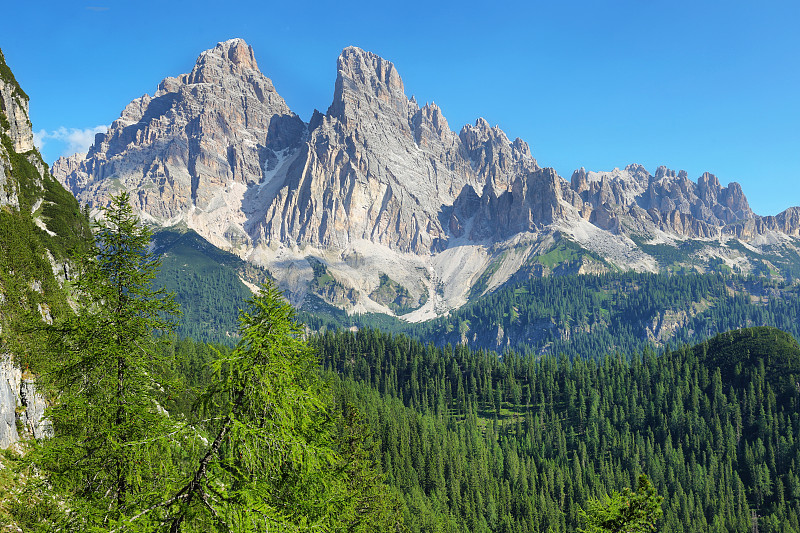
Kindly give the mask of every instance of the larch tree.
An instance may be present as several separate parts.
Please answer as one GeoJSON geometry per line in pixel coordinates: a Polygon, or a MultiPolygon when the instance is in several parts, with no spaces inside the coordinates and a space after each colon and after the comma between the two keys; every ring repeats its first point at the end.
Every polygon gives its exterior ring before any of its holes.
{"type": "Polygon", "coordinates": [[[219,350],[213,365],[214,376],[198,403],[199,418],[191,418],[193,426],[164,411],[159,402],[175,391],[164,379],[176,365],[157,344],[172,327],[170,318],[177,310],[171,296],[151,286],[159,263],[149,250],[151,233],[133,215],[127,193],[115,197],[97,225],[93,246],[80,262],[80,272],[73,285],[77,311],[48,328],[51,364],[41,379],[55,404],[46,412],[53,424],[54,437],[37,443],[30,457],[55,492],[63,497],[64,511],[54,524],[42,524],[42,530],[112,532],[155,531],[348,531],[399,530],[403,527],[393,494],[389,493],[372,455],[363,445],[369,433],[352,406],[337,410],[328,386],[320,378],[316,352],[306,343],[304,327],[295,320],[295,312],[275,286],[267,282],[240,315],[240,342],[233,350],[219,350]]]}
{"type": "Polygon", "coordinates": [[[159,263],[149,250],[151,233],[133,214],[128,193],[115,196],[96,225],[93,246],[80,258],[78,275],[72,285],[77,311],[48,328],[49,365],[40,380],[55,401],[46,414],[53,423],[54,437],[39,443],[32,455],[48,482],[61,494],[68,495],[61,529],[69,531],[93,531],[113,529],[125,523],[127,518],[161,497],[171,468],[169,436],[177,431],[176,424],[159,404],[158,399],[165,386],[159,379],[159,371],[166,362],[158,345],[158,332],[170,332],[177,307],[169,294],[151,287],[159,263]]]}
{"type": "Polygon", "coordinates": [[[197,456],[194,468],[186,471],[186,482],[162,505],[170,519],[163,522],[170,532],[219,530],[248,532],[295,531],[393,531],[401,529],[400,517],[375,465],[362,445],[366,430],[358,415],[350,407],[339,413],[331,404],[330,391],[319,377],[318,355],[306,343],[304,327],[295,319],[295,311],[273,284],[265,283],[240,314],[240,341],[235,349],[221,355],[214,363],[216,378],[201,400],[209,437],[204,451],[197,456]]]}

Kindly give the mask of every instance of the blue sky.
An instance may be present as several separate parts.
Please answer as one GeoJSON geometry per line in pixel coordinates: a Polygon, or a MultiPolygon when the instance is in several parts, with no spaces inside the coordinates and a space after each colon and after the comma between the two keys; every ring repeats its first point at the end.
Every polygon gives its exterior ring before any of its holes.
{"type": "Polygon", "coordinates": [[[643,0],[631,1],[423,2],[249,2],[83,0],[30,0],[6,4],[0,48],[31,101],[31,118],[49,162],[68,150],[85,146],[95,131],[112,122],[131,99],[154,91],[160,79],[189,71],[200,52],[232,37],[242,37],[253,46],[260,67],[294,111],[307,121],[314,109],[326,110],[333,94],[337,56],[344,46],[357,45],[394,62],[409,94],[421,102],[436,101],[455,131],[481,117],[528,142],[540,165],[551,166],[568,179],[574,169],[607,170],[638,162],[654,173],[658,165],[687,170],[694,181],[706,170],[717,175],[723,184],[738,180],[757,214],[774,214],[800,202],[800,30],[799,1],[728,2],[643,0]]]}

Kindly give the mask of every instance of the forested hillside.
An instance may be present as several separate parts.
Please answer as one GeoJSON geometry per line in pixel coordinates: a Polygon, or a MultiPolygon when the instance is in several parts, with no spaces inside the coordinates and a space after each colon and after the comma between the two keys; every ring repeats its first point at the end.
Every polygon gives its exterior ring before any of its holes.
{"type": "Polygon", "coordinates": [[[447,318],[410,327],[408,331],[421,339],[438,343],[466,343],[475,348],[532,350],[538,353],[566,353],[570,356],[595,357],[617,350],[627,353],[642,349],[647,343],[656,345],[694,343],[724,331],[753,326],[773,326],[796,335],[800,334],[800,286],[761,277],[745,277],[720,274],[656,274],[628,272],[595,276],[587,275],[530,279],[501,289],[451,313],[447,318]]]}
{"type": "Polygon", "coordinates": [[[95,224],[94,242],[87,242],[71,285],[72,311],[40,326],[28,349],[37,353],[26,372],[37,373],[36,386],[49,400],[45,413],[50,431],[0,455],[0,524],[12,531],[118,532],[183,531],[397,531],[401,523],[394,497],[379,475],[360,415],[350,404],[337,404],[329,388],[320,380],[316,356],[306,343],[303,326],[294,320],[294,310],[273,285],[265,284],[240,315],[236,346],[212,348],[191,341],[179,343],[171,334],[176,306],[173,295],[152,284],[159,265],[151,250],[151,233],[131,214],[130,198],[125,193],[115,197],[95,224]]]}
{"type": "MultiPolygon", "coordinates": [[[[70,256],[83,247],[90,235],[88,220],[81,211],[78,202],[52,176],[32,142],[32,135],[27,115],[28,97],[19,85],[0,51],[0,332],[10,330],[14,322],[22,319],[24,315],[35,320],[49,320],[67,310],[66,299],[59,282],[69,278],[70,256]]],[[[13,339],[1,339],[6,344],[13,339]]]]}
{"type": "Polygon", "coordinates": [[[40,353],[38,340],[40,327],[71,313],[69,295],[62,287],[69,284],[74,273],[73,254],[84,248],[90,236],[88,221],[74,197],[53,178],[34,145],[28,113],[28,97],[19,85],[0,51],[0,447],[9,447],[22,437],[46,434],[47,423],[41,419],[45,401],[36,391],[30,374],[24,371],[40,353]]]}
{"type": "Polygon", "coordinates": [[[219,343],[234,345],[238,339],[238,313],[252,293],[246,282],[254,287],[270,277],[266,271],[244,261],[238,257],[215,247],[191,230],[165,229],[153,235],[154,252],[160,257],[161,265],[154,281],[155,285],[174,293],[176,302],[180,303],[182,314],[177,319],[175,331],[179,337],[190,337],[198,341],[219,343]]]}
{"type": "Polygon", "coordinates": [[[475,349],[488,349],[500,352],[508,349],[539,354],[565,354],[570,357],[596,358],[613,352],[632,353],[648,347],[678,346],[685,343],[696,343],[722,332],[745,327],[771,326],[800,336],[800,285],[767,278],[716,273],[660,274],[626,272],[597,275],[572,275],[525,279],[478,298],[445,317],[426,322],[412,324],[383,315],[348,315],[326,309],[316,314],[305,313],[301,316],[315,331],[345,327],[377,327],[385,331],[400,333],[441,346],[463,344],[475,349]]]}
{"type": "MultiPolygon", "coordinates": [[[[415,324],[384,314],[348,314],[308,292],[298,315],[313,331],[353,327],[372,327],[407,335],[442,346],[448,343],[498,351],[507,349],[592,358],[617,351],[631,353],[645,348],[700,342],[720,332],[751,326],[773,326],[800,336],[800,286],[790,278],[783,280],[766,275],[744,276],[722,271],[702,274],[694,272],[652,273],[616,272],[597,275],[574,274],[519,278],[486,295],[476,294],[469,303],[443,317],[415,324]]],[[[270,273],[214,246],[193,231],[162,230],[154,235],[155,250],[163,263],[155,282],[174,292],[183,310],[176,330],[179,335],[210,342],[235,343],[238,310],[250,294],[250,287],[272,277],[270,273]]]]}
{"type": "Polygon", "coordinates": [[[706,343],[658,354],[649,349],[631,356],[608,355],[597,360],[559,356],[523,357],[512,351],[499,358],[494,353],[459,347],[438,348],[407,338],[367,329],[354,333],[327,333],[316,340],[324,368],[336,373],[336,389],[362,409],[377,438],[380,460],[392,485],[402,492],[407,523],[412,531],[575,531],[579,524],[579,509],[590,498],[633,485],[640,472],[646,473],[664,499],[660,532],[750,531],[754,512],[761,532],[787,532],[800,530],[800,420],[799,409],[800,347],[790,335],[772,328],[752,328],[719,335],[706,343]]]}

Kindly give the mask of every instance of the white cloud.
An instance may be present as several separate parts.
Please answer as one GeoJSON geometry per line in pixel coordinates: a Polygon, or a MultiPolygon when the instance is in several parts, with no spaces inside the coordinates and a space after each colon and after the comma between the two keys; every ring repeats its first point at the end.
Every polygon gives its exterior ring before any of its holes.
{"type": "Polygon", "coordinates": [[[108,130],[108,125],[100,125],[93,127],[84,129],[60,127],[56,130],[49,132],[43,129],[34,133],[34,143],[40,151],[51,139],[64,147],[61,153],[62,156],[68,156],[77,153],[86,153],[93,143],[97,133],[104,133],[108,130]]]}
{"type": "Polygon", "coordinates": [[[47,133],[43,128],[37,132],[33,132],[34,142],[35,146],[41,151],[44,146],[44,139],[47,133]]]}

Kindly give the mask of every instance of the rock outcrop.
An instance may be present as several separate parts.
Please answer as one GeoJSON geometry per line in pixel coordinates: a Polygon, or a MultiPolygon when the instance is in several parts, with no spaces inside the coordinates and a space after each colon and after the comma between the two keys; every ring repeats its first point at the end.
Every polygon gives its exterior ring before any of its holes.
{"type": "Polygon", "coordinates": [[[33,135],[28,113],[28,97],[19,85],[11,71],[6,64],[4,57],[0,51],[0,113],[4,134],[8,136],[12,143],[11,147],[15,152],[22,153],[30,151],[34,149],[33,135]]]}
{"type": "Polygon", "coordinates": [[[19,386],[21,379],[21,370],[12,362],[10,357],[5,356],[0,359],[0,448],[7,448],[12,444],[19,440],[19,436],[17,428],[16,409],[18,405],[18,398],[19,386]]]}
{"type": "Polygon", "coordinates": [[[28,97],[22,90],[5,62],[4,57],[0,51],[0,131],[5,142],[0,143],[0,207],[7,206],[14,208],[19,207],[18,191],[13,180],[9,180],[12,166],[9,150],[16,152],[25,152],[33,148],[33,140],[32,131],[28,117],[28,97]]]}
{"type": "Polygon", "coordinates": [[[610,172],[586,172],[583,168],[574,172],[570,181],[570,189],[578,195],[579,201],[575,203],[584,218],[604,229],[612,231],[635,230],[651,233],[656,230],[690,238],[714,238],[721,234],[726,226],[757,217],[751,210],[739,184],[734,182],[725,187],[721,186],[716,176],[709,173],[703,174],[696,183],[690,179],[685,171],[675,171],[662,166],[652,175],[640,165],[630,165],[622,170],[616,169],[610,172]]]}
{"type": "Polygon", "coordinates": [[[450,228],[458,228],[464,226],[464,222],[471,219],[469,238],[474,241],[502,241],[520,233],[533,233],[542,231],[556,222],[567,221],[577,218],[577,213],[573,206],[564,200],[561,185],[561,179],[552,168],[521,171],[505,187],[499,189],[492,183],[487,184],[482,195],[479,199],[473,189],[465,189],[456,202],[450,220],[450,228]]]}
{"type": "Polygon", "coordinates": [[[37,392],[33,377],[24,376],[21,370],[13,361],[9,354],[0,355],[0,449],[5,449],[19,441],[21,436],[25,435],[39,439],[52,435],[52,425],[44,416],[44,412],[47,406],[45,399],[37,392]]]}

